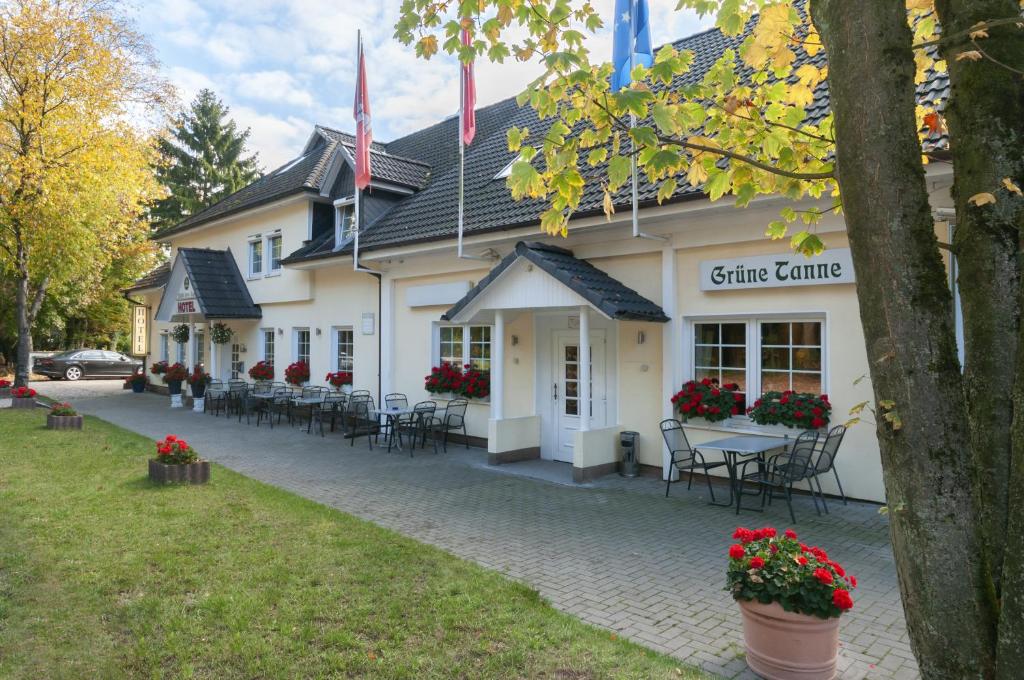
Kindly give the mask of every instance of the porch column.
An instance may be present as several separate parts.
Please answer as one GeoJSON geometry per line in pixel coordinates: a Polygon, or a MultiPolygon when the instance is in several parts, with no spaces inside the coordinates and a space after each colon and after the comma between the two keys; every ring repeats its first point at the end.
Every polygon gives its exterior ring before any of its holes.
{"type": "Polygon", "coordinates": [[[589,313],[587,306],[581,306],[579,318],[579,338],[578,361],[579,427],[579,431],[589,431],[591,422],[591,365],[589,337],[590,333],[589,313]]]}
{"type": "Polygon", "coordinates": [[[504,373],[505,366],[504,359],[504,341],[505,335],[504,312],[499,309],[494,312],[494,337],[492,337],[491,370],[490,380],[491,384],[490,396],[491,400],[491,418],[495,420],[501,420],[503,415],[504,373]]]}
{"type": "Polygon", "coordinates": [[[209,338],[210,345],[209,358],[210,368],[209,372],[212,378],[218,380],[222,377],[218,373],[218,353],[219,345],[214,342],[212,330],[213,324],[209,323],[207,326],[207,332],[206,334],[209,338]]]}

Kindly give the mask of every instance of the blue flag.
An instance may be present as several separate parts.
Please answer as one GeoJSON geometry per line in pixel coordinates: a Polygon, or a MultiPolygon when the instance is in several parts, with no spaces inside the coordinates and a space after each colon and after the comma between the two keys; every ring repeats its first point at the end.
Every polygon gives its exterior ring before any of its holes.
{"type": "Polygon", "coordinates": [[[647,0],[616,0],[615,7],[613,49],[613,62],[614,70],[611,82],[611,90],[615,92],[631,83],[631,69],[637,65],[649,67],[653,64],[653,54],[651,43],[647,0]]]}

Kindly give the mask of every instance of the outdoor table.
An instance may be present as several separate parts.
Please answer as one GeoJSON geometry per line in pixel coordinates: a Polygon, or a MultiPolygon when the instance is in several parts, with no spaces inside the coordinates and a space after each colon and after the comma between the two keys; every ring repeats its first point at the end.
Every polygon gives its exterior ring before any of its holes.
{"type": "Polygon", "coordinates": [[[736,435],[695,445],[697,450],[718,450],[723,452],[729,476],[730,488],[730,502],[717,505],[731,506],[734,498],[736,505],[736,515],[740,511],[742,500],[737,472],[737,462],[739,457],[756,456],[760,467],[764,465],[764,454],[769,451],[790,446],[788,436],[781,440],[776,437],[772,437],[753,435],[736,435]]]}
{"type": "Polygon", "coordinates": [[[388,451],[389,453],[393,444],[402,451],[401,438],[395,444],[395,434],[397,430],[399,416],[417,413],[413,407],[392,407],[383,409],[372,409],[371,413],[378,417],[383,416],[388,420],[389,435],[388,440],[388,451]]]}

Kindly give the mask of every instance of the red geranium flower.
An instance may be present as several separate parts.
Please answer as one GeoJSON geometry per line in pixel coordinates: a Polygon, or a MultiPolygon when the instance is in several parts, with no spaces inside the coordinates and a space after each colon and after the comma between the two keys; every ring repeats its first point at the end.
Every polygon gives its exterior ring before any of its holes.
{"type": "Polygon", "coordinates": [[[808,561],[806,557],[801,555],[797,560],[800,565],[803,566],[807,565],[808,561]]]}
{"type": "Polygon", "coordinates": [[[745,551],[743,546],[739,544],[733,544],[729,549],[729,554],[730,558],[735,559],[741,559],[745,556],[745,551]]]}
{"type": "Polygon", "coordinates": [[[851,609],[853,606],[853,600],[849,592],[843,589],[836,589],[833,593],[832,600],[833,604],[839,609],[845,611],[851,609]]]}
{"type": "Polygon", "coordinates": [[[765,564],[764,559],[758,556],[756,556],[751,559],[750,564],[751,569],[759,569],[763,568],[765,564]]]}
{"type": "Polygon", "coordinates": [[[786,529],[784,533],[785,537],[791,539],[797,539],[797,535],[796,532],[791,529],[786,529]]]}
{"type": "Polygon", "coordinates": [[[813,576],[821,583],[827,585],[831,585],[834,581],[834,579],[831,572],[824,568],[819,567],[813,572],[813,576]]]}

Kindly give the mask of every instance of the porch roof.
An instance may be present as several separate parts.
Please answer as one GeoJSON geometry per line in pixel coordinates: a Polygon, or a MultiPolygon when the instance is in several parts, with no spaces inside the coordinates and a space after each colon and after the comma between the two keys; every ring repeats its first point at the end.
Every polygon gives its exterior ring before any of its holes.
{"type": "Polygon", "coordinates": [[[156,317],[160,321],[226,319],[259,319],[262,315],[260,306],[254,303],[230,250],[218,250],[202,248],[180,248],[171,269],[156,317]],[[180,299],[194,300],[195,311],[188,313],[181,312],[175,307],[180,299]]]}
{"type": "Polygon", "coordinates": [[[524,259],[548,274],[610,319],[645,321],[663,323],[670,320],[660,306],[588,262],[575,257],[571,251],[557,246],[536,242],[519,242],[511,254],[506,257],[460,300],[442,316],[443,320],[454,321],[490,286],[519,259],[524,259]]]}

